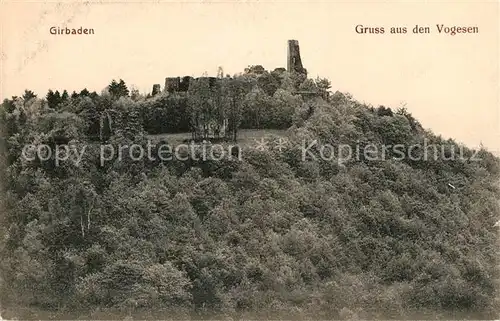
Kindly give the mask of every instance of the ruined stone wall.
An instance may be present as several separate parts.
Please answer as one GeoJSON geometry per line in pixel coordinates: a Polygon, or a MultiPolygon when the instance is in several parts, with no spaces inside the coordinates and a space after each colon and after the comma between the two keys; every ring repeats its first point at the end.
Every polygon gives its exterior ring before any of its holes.
{"type": "Polygon", "coordinates": [[[188,76],[184,76],[186,77],[182,77],[179,88],[179,91],[183,92],[187,92],[189,88],[190,82],[192,81],[192,77],[188,76]]]}
{"type": "Polygon", "coordinates": [[[170,93],[179,91],[180,85],[180,77],[168,77],[166,78],[165,79],[165,85],[164,89],[165,91],[170,93]]]}
{"type": "Polygon", "coordinates": [[[160,93],[161,91],[161,89],[160,84],[154,84],[153,87],[152,92],[152,96],[154,96],[160,93]]]}
{"type": "MultiPolygon", "coordinates": [[[[208,79],[209,83],[209,87],[213,87],[217,82],[217,80],[221,78],[202,76],[204,77],[195,78],[188,76],[182,77],[169,77],[165,78],[165,84],[164,91],[171,93],[176,92],[187,92],[189,88],[191,81],[195,80],[204,79],[208,79]]],[[[300,54],[299,42],[296,40],[288,40],[287,67],[287,72],[297,72],[302,74],[307,75],[307,70],[303,67],[300,54]]],[[[279,72],[284,71],[284,68],[279,68],[274,71],[279,72]]],[[[260,66],[263,70],[262,66],[260,66]]]]}

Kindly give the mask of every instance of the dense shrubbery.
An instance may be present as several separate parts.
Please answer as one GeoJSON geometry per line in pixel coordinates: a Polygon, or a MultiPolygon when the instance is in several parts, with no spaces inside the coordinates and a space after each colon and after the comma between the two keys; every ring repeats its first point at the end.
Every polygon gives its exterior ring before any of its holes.
{"type": "MultiPolygon", "coordinates": [[[[230,119],[230,128],[236,124],[237,128],[268,129],[285,129],[291,126],[295,109],[298,102],[293,96],[293,83],[301,80],[301,75],[278,71],[270,72],[253,67],[246,70],[245,74],[237,75],[232,78],[219,78],[214,88],[209,88],[208,84],[192,81],[188,92],[173,93],[169,95],[162,93],[152,99],[140,100],[139,105],[143,115],[144,129],[150,134],[173,133],[191,131],[194,124],[201,125],[197,121],[205,122],[218,121],[222,118],[229,118],[234,113],[238,114],[238,119],[230,119]],[[236,104],[231,104],[231,99],[238,90],[236,104]]],[[[319,83],[320,86],[325,83],[319,83]]]]}
{"type": "MultiPolygon", "coordinates": [[[[2,309],[12,307],[18,317],[24,310],[97,316],[101,313],[137,313],[147,317],[184,316],[207,314],[254,317],[371,318],[494,316],[498,308],[498,234],[493,225],[499,218],[499,161],[488,152],[480,150],[481,161],[446,160],[416,161],[410,159],[377,161],[351,160],[341,164],[335,161],[298,161],[298,149],[289,148],[286,152],[247,150],[242,160],[157,162],[124,160],[99,165],[99,147],[90,143],[80,166],[25,160],[20,156],[23,145],[42,142],[53,145],[68,143],[78,146],[102,139],[111,144],[145,143],[145,131],[188,130],[191,119],[186,117],[187,97],[161,96],[133,101],[116,81],[113,94],[74,94],[63,99],[52,93],[49,105],[32,95],[5,101],[2,107],[5,152],[2,235],[2,309]],[[102,113],[110,114],[111,124],[100,124],[102,113]]],[[[287,126],[291,145],[306,138],[332,144],[413,144],[427,140],[449,146],[459,146],[423,130],[406,110],[371,109],[340,93],[307,101],[293,94],[294,82],[266,77],[247,74],[263,84],[247,93],[241,102],[241,126],[262,128],[287,126]]]]}

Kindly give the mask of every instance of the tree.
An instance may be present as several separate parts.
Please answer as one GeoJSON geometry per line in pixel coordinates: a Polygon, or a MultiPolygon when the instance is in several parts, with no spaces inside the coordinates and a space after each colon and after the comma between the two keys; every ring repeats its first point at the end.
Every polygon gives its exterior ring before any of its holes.
{"type": "MultiPolygon", "coordinates": [[[[188,94],[158,95],[147,100],[134,101],[129,97],[114,98],[109,92],[83,94],[60,105],[59,110],[39,108],[42,100],[34,97],[25,103],[21,97],[4,100],[0,113],[4,134],[2,214],[0,218],[0,298],[3,318],[12,319],[32,319],[49,310],[53,319],[72,319],[64,311],[76,311],[85,318],[138,316],[158,319],[182,310],[179,319],[204,318],[203,311],[242,319],[262,311],[262,317],[325,319],[406,319],[424,312],[429,319],[478,317],[491,320],[498,313],[498,234],[493,225],[500,219],[499,196],[500,160],[481,146],[474,162],[462,159],[394,160],[390,145],[407,145],[424,141],[445,147],[443,155],[464,146],[424,130],[412,130],[409,112],[403,108],[392,114],[386,109],[375,110],[339,92],[326,99],[303,99],[296,91],[291,78],[270,97],[254,73],[193,83],[188,94]],[[201,133],[222,118],[229,121],[228,137],[237,140],[238,130],[247,124],[258,127],[288,126],[295,111],[296,122],[279,136],[266,133],[267,150],[249,143],[242,158],[215,160],[148,160],[145,153],[140,161],[129,156],[126,145],[137,144],[147,151],[143,128],[159,131],[188,128],[190,113],[195,111],[201,133]],[[54,154],[44,160],[23,149],[31,144],[55,147],[70,146],[83,153],[78,167],[70,160],[56,164],[54,154]],[[102,150],[89,134],[99,135],[115,148],[114,158],[101,167],[102,150]],[[388,147],[384,161],[370,160],[363,149],[367,144],[388,147]],[[352,154],[347,155],[340,147],[351,147],[352,154]],[[282,137],[284,149],[274,148],[282,137]],[[304,156],[304,148],[314,141],[312,146],[304,156]]],[[[327,81],[302,82],[304,90],[328,90],[327,81]]],[[[47,102],[57,107],[61,94],[49,90],[47,102]]],[[[173,143],[173,137],[161,137],[160,144],[173,143]]],[[[472,157],[474,151],[464,147],[464,157],[472,157]]],[[[421,156],[423,149],[413,151],[412,156],[421,156]]],[[[150,155],[157,156],[158,144],[150,155]]]]}
{"type": "Polygon", "coordinates": [[[118,83],[117,81],[113,79],[111,83],[109,84],[107,88],[109,92],[111,95],[115,100],[120,98],[121,97],[128,97],[129,93],[129,91],[124,81],[121,78],[118,83]]]}
{"type": "Polygon", "coordinates": [[[237,77],[233,79],[224,79],[221,84],[222,105],[224,103],[224,108],[227,112],[229,129],[226,133],[231,133],[232,139],[235,143],[237,140],[237,135],[241,122],[241,116],[243,108],[244,99],[246,92],[246,87],[248,87],[248,84],[243,77],[237,77]]]}
{"type": "Polygon", "coordinates": [[[223,68],[222,66],[218,66],[217,73],[217,78],[222,79],[224,77],[224,73],[223,68]]]}
{"type": "Polygon", "coordinates": [[[376,109],[376,111],[377,115],[382,116],[388,116],[392,117],[394,114],[391,109],[392,108],[386,108],[385,106],[381,105],[376,109]]]}
{"type": "Polygon", "coordinates": [[[77,108],[80,112],[80,116],[82,117],[85,122],[86,126],[85,133],[88,139],[93,141],[99,139],[100,135],[100,120],[102,112],[98,108],[95,103],[90,97],[86,96],[81,96],[78,102],[77,108]]]}
{"type": "Polygon", "coordinates": [[[327,78],[323,78],[317,77],[315,81],[316,85],[319,90],[320,93],[324,99],[328,99],[331,93],[329,90],[331,87],[331,82],[327,78]]]}
{"type": "Polygon", "coordinates": [[[125,138],[130,141],[134,141],[141,138],[144,133],[141,116],[140,105],[136,103],[127,97],[122,97],[114,102],[110,111],[110,118],[114,122],[110,125],[113,129],[114,134],[125,138]]]}
{"type": "Polygon", "coordinates": [[[406,105],[404,105],[404,106],[397,109],[396,114],[406,117],[410,123],[412,130],[416,130],[422,127],[421,126],[420,124],[413,116],[408,110],[406,107],[406,105]]]}
{"type": "Polygon", "coordinates": [[[278,89],[273,96],[274,106],[274,112],[272,118],[272,122],[276,128],[287,128],[291,126],[295,114],[300,114],[301,111],[299,110],[303,103],[299,95],[294,95],[290,92],[282,89],[278,89]]]}
{"type": "Polygon", "coordinates": [[[226,124],[226,110],[222,95],[222,84],[226,79],[213,78],[209,77],[203,77],[192,81],[191,80],[188,92],[188,108],[193,139],[198,139],[202,138],[206,139],[213,135],[214,137],[219,138],[221,132],[225,130],[226,124]]]}
{"type": "Polygon", "coordinates": [[[266,72],[265,68],[261,65],[252,65],[245,68],[245,73],[250,74],[262,74],[266,72]]]}
{"type": "Polygon", "coordinates": [[[193,140],[196,140],[202,138],[207,138],[207,127],[211,116],[210,91],[208,77],[203,77],[201,78],[192,80],[189,85],[188,94],[188,108],[190,116],[190,122],[193,140]]]}
{"type": "Polygon", "coordinates": [[[47,94],[46,96],[46,100],[49,108],[57,110],[59,105],[63,100],[59,92],[59,91],[54,92],[50,89],[47,94]]]}
{"type": "Polygon", "coordinates": [[[133,101],[137,101],[141,99],[141,95],[138,89],[136,88],[132,88],[130,94],[130,96],[133,101]]]}
{"type": "Polygon", "coordinates": [[[22,97],[25,102],[26,102],[33,98],[37,97],[37,96],[33,91],[29,90],[26,89],[22,97]]]}
{"type": "Polygon", "coordinates": [[[265,72],[260,74],[258,78],[257,77],[257,82],[259,86],[268,96],[273,96],[276,91],[279,87],[280,85],[279,81],[268,72],[267,71],[265,72]]]}
{"type": "Polygon", "coordinates": [[[15,99],[9,100],[11,99],[4,99],[3,104],[2,102],[2,107],[4,108],[7,113],[12,113],[14,111],[15,107],[15,99]]]}
{"type": "Polygon", "coordinates": [[[244,105],[243,103],[244,108],[242,111],[242,126],[245,128],[269,128],[272,109],[273,109],[272,102],[271,98],[259,87],[255,86],[253,90],[245,96],[244,105]]]}
{"type": "Polygon", "coordinates": [[[319,90],[317,84],[311,79],[305,79],[300,85],[298,89],[301,91],[312,92],[318,92],[319,90]]]}
{"type": "Polygon", "coordinates": [[[56,102],[55,99],[55,95],[54,93],[50,88],[46,96],[46,100],[48,104],[49,108],[55,109],[56,102]]]}
{"type": "Polygon", "coordinates": [[[61,96],[61,100],[62,102],[66,102],[68,100],[69,96],[68,92],[66,91],[68,90],[64,90],[61,96]]]}
{"type": "Polygon", "coordinates": [[[112,120],[110,115],[105,110],[101,116],[99,124],[100,124],[99,129],[99,136],[101,141],[103,142],[107,142],[111,136],[113,132],[112,127],[112,120]]]}

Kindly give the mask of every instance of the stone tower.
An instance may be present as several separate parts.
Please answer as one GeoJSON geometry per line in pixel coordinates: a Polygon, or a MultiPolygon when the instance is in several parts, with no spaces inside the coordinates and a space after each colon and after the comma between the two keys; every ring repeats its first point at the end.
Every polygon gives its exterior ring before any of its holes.
{"type": "Polygon", "coordinates": [[[160,84],[154,84],[153,87],[152,92],[152,96],[154,96],[160,93],[161,91],[161,89],[160,84]]]}
{"type": "Polygon", "coordinates": [[[180,83],[180,77],[167,77],[166,79],[165,77],[165,82],[164,91],[170,93],[179,91],[180,83]]]}
{"type": "Polygon", "coordinates": [[[306,73],[306,71],[303,66],[301,60],[300,53],[299,44],[297,40],[288,40],[287,66],[287,71],[289,72],[293,72],[306,73]]]}

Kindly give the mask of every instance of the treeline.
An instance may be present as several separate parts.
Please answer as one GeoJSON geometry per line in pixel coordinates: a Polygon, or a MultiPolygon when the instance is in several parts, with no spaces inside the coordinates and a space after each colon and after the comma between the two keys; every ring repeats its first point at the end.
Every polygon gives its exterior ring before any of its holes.
{"type": "MultiPolygon", "coordinates": [[[[36,101],[40,108],[49,111],[74,113],[81,116],[86,125],[85,134],[92,140],[101,140],[102,118],[116,112],[114,105],[120,99],[128,101],[122,103],[128,105],[129,113],[136,113],[140,120],[142,129],[149,134],[192,132],[194,139],[220,136],[221,126],[225,127],[224,138],[236,140],[238,129],[285,129],[291,126],[297,116],[296,111],[301,108],[309,108],[302,106],[306,103],[298,92],[316,93],[325,98],[329,96],[330,82],[325,79],[310,80],[300,73],[289,73],[281,67],[269,73],[261,65],[247,67],[246,72],[233,76],[219,77],[214,84],[209,83],[209,78],[192,79],[188,92],[158,92],[153,96],[140,94],[136,89],[130,90],[123,80],[113,80],[102,93],[90,92],[86,89],[70,94],[65,90],[59,91],[49,90],[45,97],[36,101]]],[[[32,91],[26,91],[34,96],[18,97],[4,100],[4,105],[13,110],[15,104],[25,104],[37,96],[32,91]]]]}
{"type": "Polygon", "coordinates": [[[302,90],[307,90],[326,97],[330,88],[330,82],[324,79],[311,80],[305,78],[304,74],[290,73],[280,67],[270,73],[260,65],[248,67],[244,73],[230,77],[218,77],[215,82],[210,83],[210,78],[193,79],[187,92],[161,93],[150,99],[146,99],[140,103],[143,115],[144,129],[150,134],[172,133],[193,131],[193,137],[206,137],[209,126],[217,128],[227,120],[228,137],[237,136],[237,129],[285,129],[291,126],[294,120],[296,110],[304,103],[297,93],[302,90]]]}
{"type": "MultiPolygon", "coordinates": [[[[142,106],[160,104],[185,98],[175,96],[139,97],[117,81],[105,93],[71,95],[52,108],[29,91],[2,104],[0,114],[3,130],[2,210],[1,225],[0,299],[4,318],[35,319],[67,318],[110,319],[130,315],[140,318],[263,318],[370,319],[495,318],[500,306],[498,299],[498,232],[493,224],[500,219],[499,192],[500,161],[485,149],[478,150],[477,161],[468,161],[474,151],[424,130],[406,109],[371,108],[341,93],[302,99],[290,78],[285,78],[273,94],[253,85],[242,96],[265,114],[261,97],[287,102],[293,116],[288,131],[289,145],[285,151],[248,149],[242,159],[168,161],[116,159],[100,165],[98,144],[92,143],[96,136],[113,145],[146,144],[142,106]],[[389,150],[386,160],[350,159],[339,163],[337,158],[300,161],[302,140],[334,145],[374,146],[423,144],[424,140],[444,147],[441,157],[462,146],[464,158],[417,159],[424,151],[415,149],[413,158],[395,159],[389,150]],[[69,161],[56,166],[54,160],[24,159],[21,154],[23,146],[42,143],[54,146],[67,143],[79,150],[88,146],[79,166],[69,161]],[[285,89],[289,80],[293,89],[285,89]]],[[[190,125],[212,105],[187,97],[190,125]]],[[[242,75],[228,97],[236,97],[246,78],[259,79],[256,75],[242,75]]],[[[318,86],[319,81],[300,80],[303,92],[318,86]]],[[[201,84],[193,90],[210,99],[201,84]]],[[[311,149],[312,154],[320,152],[319,146],[311,149]]]]}

